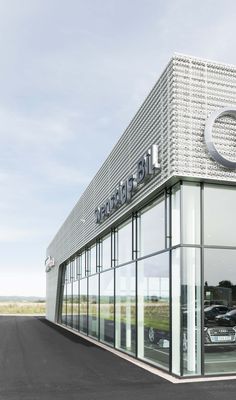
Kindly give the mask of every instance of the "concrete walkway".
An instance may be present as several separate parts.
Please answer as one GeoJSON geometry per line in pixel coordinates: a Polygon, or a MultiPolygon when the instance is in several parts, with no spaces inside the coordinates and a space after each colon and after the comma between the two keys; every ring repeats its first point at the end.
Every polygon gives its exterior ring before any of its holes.
{"type": "Polygon", "coordinates": [[[90,343],[85,340],[49,323],[41,317],[0,316],[0,400],[80,400],[165,400],[193,400],[197,399],[218,400],[234,399],[236,391],[236,381],[225,381],[192,383],[175,385],[132,364],[90,343]]]}

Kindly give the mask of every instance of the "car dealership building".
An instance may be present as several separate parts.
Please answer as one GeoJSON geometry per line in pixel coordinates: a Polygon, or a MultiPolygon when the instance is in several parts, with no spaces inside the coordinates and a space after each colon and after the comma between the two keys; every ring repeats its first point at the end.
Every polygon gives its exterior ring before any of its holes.
{"type": "Polygon", "coordinates": [[[47,319],[107,345],[107,349],[113,348],[176,376],[229,375],[236,372],[236,261],[236,67],[180,55],[175,55],[170,61],[158,81],[52,241],[47,250],[46,268],[47,276],[47,319]]]}

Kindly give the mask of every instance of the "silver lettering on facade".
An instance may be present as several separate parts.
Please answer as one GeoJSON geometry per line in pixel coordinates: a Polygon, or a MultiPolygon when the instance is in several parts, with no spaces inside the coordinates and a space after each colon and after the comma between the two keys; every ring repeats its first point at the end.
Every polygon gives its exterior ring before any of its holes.
{"type": "Polygon", "coordinates": [[[231,117],[236,120],[236,108],[232,107],[226,107],[212,113],[209,117],[206,122],[204,134],[205,140],[206,145],[211,156],[215,161],[227,168],[232,169],[236,169],[236,162],[230,160],[221,155],[218,150],[217,150],[213,141],[213,137],[212,132],[213,126],[217,119],[218,119],[225,116],[231,117]]]}
{"type": "Polygon", "coordinates": [[[137,164],[136,173],[132,174],[125,180],[120,182],[110,197],[101,206],[96,208],[95,213],[96,223],[101,223],[108,217],[117,209],[121,206],[131,201],[132,198],[138,188],[138,186],[144,183],[158,171],[160,170],[160,165],[158,155],[158,145],[154,144],[145,154],[145,155],[138,160],[137,164]]]}

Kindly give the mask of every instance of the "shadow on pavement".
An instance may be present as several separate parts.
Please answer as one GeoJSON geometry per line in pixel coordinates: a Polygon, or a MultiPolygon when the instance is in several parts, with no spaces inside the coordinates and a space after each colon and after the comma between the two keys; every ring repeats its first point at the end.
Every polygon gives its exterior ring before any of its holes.
{"type": "Polygon", "coordinates": [[[43,317],[37,317],[38,320],[42,323],[46,325],[50,328],[59,333],[68,339],[76,343],[89,347],[97,347],[96,345],[81,337],[57,325],[47,320],[43,317]]]}

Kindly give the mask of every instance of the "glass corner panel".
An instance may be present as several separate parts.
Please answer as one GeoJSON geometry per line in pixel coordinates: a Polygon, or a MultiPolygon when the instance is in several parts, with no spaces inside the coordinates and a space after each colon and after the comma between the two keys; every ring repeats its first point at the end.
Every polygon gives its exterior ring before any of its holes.
{"type": "Polygon", "coordinates": [[[182,236],[183,244],[200,244],[201,236],[201,214],[200,212],[201,208],[200,203],[201,205],[201,188],[199,183],[192,183],[184,182],[181,187],[182,193],[182,198],[181,196],[182,204],[181,211],[182,224],[181,222],[182,230],[182,236]]]}
{"type": "Polygon", "coordinates": [[[180,244],[180,185],[178,184],[172,188],[171,199],[171,228],[172,246],[174,246],[180,244]]]}

